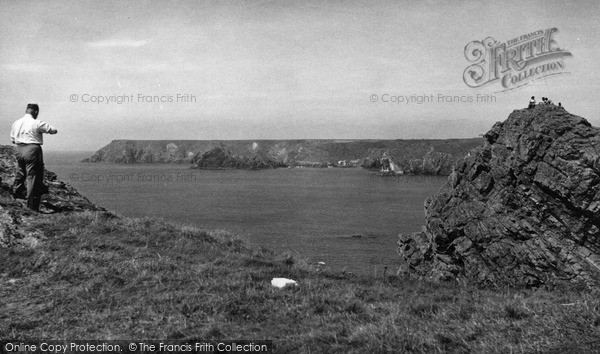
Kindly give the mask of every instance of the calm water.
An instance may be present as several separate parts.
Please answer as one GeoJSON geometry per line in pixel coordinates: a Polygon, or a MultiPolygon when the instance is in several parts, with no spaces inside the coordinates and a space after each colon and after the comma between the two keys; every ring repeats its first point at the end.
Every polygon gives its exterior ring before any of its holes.
{"type": "Polygon", "coordinates": [[[45,152],[46,167],[95,203],[126,216],[141,217],[145,216],[156,217],[209,229],[225,229],[240,235],[251,243],[273,249],[296,251],[313,262],[323,261],[330,267],[360,273],[381,273],[386,265],[393,271],[397,263],[396,242],[398,233],[418,231],[424,223],[423,202],[427,196],[436,193],[446,181],[446,177],[383,177],[362,169],[282,169],[255,171],[233,170],[191,170],[188,165],[131,165],[79,163],[82,158],[91,156],[92,152],[45,152]]]}

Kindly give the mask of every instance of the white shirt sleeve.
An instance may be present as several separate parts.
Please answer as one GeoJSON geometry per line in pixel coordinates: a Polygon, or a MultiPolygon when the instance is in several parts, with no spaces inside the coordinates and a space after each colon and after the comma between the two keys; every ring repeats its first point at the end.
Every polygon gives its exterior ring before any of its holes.
{"type": "Polygon", "coordinates": [[[38,128],[39,131],[43,133],[51,134],[55,134],[57,133],[57,129],[56,129],[47,123],[42,121],[39,121],[38,128]]]}

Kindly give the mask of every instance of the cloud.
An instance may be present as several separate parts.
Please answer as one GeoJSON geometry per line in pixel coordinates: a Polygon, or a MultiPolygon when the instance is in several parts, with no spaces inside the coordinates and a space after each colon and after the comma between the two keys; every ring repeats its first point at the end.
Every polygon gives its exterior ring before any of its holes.
{"type": "Polygon", "coordinates": [[[8,71],[15,71],[26,72],[37,73],[46,71],[48,68],[48,66],[43,64],[27,63],[13,63],[11,64],[4,64],[2,65],[2,69],[8,71]]]}
{"type": "Polygon", "coordinates": [[[128,48],[135,48],[143,46],[150,43],[149,41],[145,40],[138,40],[116,39],[106,40],[91,42],[87,43],[88,47],[99,48],[115,47],[128,48]]]}

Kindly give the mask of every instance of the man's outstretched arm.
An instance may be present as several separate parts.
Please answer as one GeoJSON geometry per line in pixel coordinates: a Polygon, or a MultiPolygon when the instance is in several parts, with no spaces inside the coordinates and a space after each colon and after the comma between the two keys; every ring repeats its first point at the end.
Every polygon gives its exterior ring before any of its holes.
{"type": "Polygon", "coordinates": [[[44,133],[51,134],[55,134],[58,132],[57,129],[45,122],[39,122],[39,129],[44,133]]]}

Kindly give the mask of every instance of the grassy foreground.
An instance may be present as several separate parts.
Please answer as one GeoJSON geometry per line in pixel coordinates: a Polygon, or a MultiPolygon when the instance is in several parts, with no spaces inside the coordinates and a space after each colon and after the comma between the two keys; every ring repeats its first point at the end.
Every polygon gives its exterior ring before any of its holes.
{"type": "Polygon", "coordinates": [[[147,219],[125,219],[101,211],[37,216],[36,226],[44,230],[46,238],[36,248],[0,249],[0,339],[140,339],[177,339],[228,340],[232,339],[273,340],[276,352],[356,353],[401,352],[585,352],[600,351],[600,292],[572,289],[505,291],[481,290],[456,284],[439,284],[394,277],[370,279],[319,269],[289,254],[274,254],[267,250],[248,248],[241,240],[224,232],[204,232],[193,228],[147,219]],[[270,286],[272,277],[288,277],[298,281],[299,287],[281,290],[270,286]]]}

